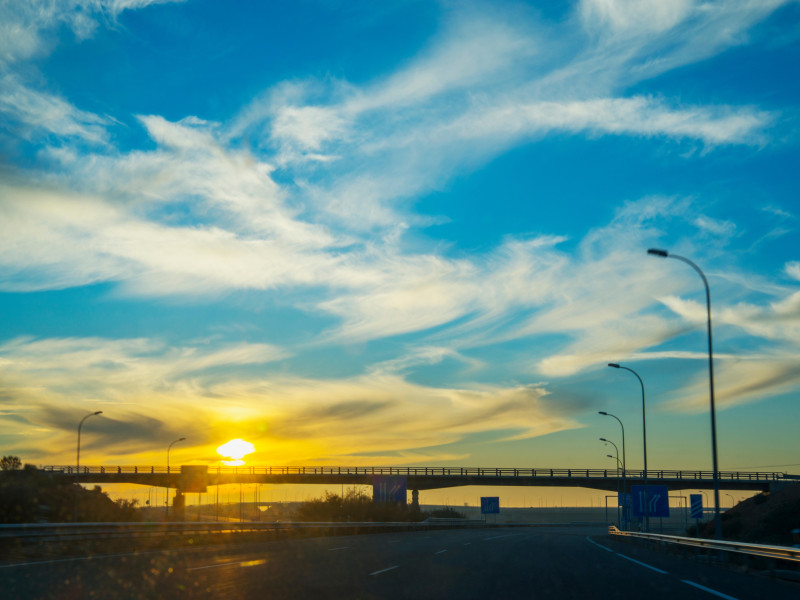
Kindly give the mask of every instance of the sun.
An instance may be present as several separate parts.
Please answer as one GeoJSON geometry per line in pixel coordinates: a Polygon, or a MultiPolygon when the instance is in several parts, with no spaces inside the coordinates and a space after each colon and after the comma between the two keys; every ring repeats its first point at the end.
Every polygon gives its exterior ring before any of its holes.
{"type": "Polygon", "coordinates": [[[240,466],[245,464],[243,457],[254,452],[255,448],[253,444],[244,440],[236,438],[220,446],[216,449],[218,454],[226,459],[221,461],[223,465],[230,466],[240,466]]]}

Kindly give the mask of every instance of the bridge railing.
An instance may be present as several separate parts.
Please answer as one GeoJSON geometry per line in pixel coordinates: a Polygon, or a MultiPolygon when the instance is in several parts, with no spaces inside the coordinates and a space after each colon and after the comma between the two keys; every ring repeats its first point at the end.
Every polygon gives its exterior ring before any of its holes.
{"type": "MultiPolygon", "coordinates": [[[[384,475],[454,477],[538,478],[595,479],[623,477],[622,473],[614,469],[501,468],[437,467],[369,467],[287,466],[276,467],[268,466],[243,466],[237,467],[213,466],[207,471],[211,474],[257,475],[350,475],[359,476],[384,475]]],[[[81,466],[78,472],[75,466],[43,466],[42,470],[67,474],[180,474],[180,466],[116,466],[81,466]]],[[[784,473],[774,472],[755,472],[723,471],[718,473],[721,481],[778,481],[794,478],[784,473]]],[[[713,471],[647,470],[648,480],[713,480],[713,471]]],[[[643,479],[644,471],[628,469],[624,475],[631,479],[643,479]]]]}

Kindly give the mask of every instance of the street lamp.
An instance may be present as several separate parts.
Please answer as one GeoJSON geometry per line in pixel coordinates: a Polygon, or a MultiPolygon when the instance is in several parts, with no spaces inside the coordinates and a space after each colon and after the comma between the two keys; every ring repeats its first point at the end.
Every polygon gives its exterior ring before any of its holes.
{"type": "MultiPolygon", "coordinates": [[[[600,441],[611,444],[615,448],[616,456],[617,470],[617,474],[618,494],[617,501],[618,525],[621,525],[620,514],[620,507],[619,503],[620,487],[619,473],[620,467],[619,452],[618,448],[615,443],[605,438],[600,437],[600,441]]],[[[612,455],[606,455],[610,458],[614,458],[612,455]]]]}
{"type": "Polygon", "coordinates": [[[169,505],[170,497],[169,499],[170,485],[170,461],[169,457],[171,448],[175,443],[181,442],[187,439],[183,437],[173,441],[168,445],[167,454],[167,491],[166,514],[166,519],[168,522],[169,510],[169,505]]]}
{"type": "Polygon", "coordinates": [[[645,532],[649,532],[649,518],[648,489],[647,466],[646,422],[645,399],[645,390],[643,382],[640,376],[633,370],[627,367],[622,366],[616,363],[608,363],[609,367],[626,370],[634,374],[640,383],[642,392],[642,408],[643,430],[643,440],[644,470],[643,474],[644,482],[644,498],[645,532]]]}
{"type": "Polygon", "coordinates": [[[715,504],[715,536],[717,540],[722,540],[722,529],[720,511],[719,488],[719,477],[717,451],[715,406],[714,385],[711,315],[710,290],[706,277],[700,268],[692,261],[684,257],[672,254],[664,249],[647,249],[648,254],[665,258],[672,258],[683,262],[689,265],[700,275],[706,291],[707,317],[708,357],[709,374],[710,406],[712,449],[713,477],[715,504]]]}
{"type": "Polygon", "coordinates": [[[731,505],[732,509],[735,505],[735,501],[734,497],[730,494],[726,493],[725,495],[731,498],[732,503],[731,505]]]}
{"type": "MultiPolygon", "coordinates": [[[[80,466],[80,445],[82,425],[88,418],[102,414],[102,411],[95,411],[97,412],[90,413],[84,416],[79,423],[77,433],[77,444],[76,467],[76,484],[78,481],[80,466]]],[[[76,488],[74,499],[74,522],[77,522],[77,490],[76,488]]]]}
{"type": "Polygon", "coordinates": [[[623,475],[623,507],[625,508],[626,524],[629,520],[629,503],[626,504],[627,493],[626,474],[625,442],[625,435],[624,426],[621,420],[617,416],[600,410],[598,414],[605,416],[609,416],[617,420],[621,427],[622,433],[622,461],[623,469],[622,467],[623,475]]]}

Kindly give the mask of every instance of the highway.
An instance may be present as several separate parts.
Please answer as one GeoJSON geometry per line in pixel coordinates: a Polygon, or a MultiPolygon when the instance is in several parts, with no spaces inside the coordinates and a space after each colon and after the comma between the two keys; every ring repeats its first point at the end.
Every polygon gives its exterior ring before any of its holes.
{"type": "Polygon", "coordinates": [[[21,599],[117,598],[302,599],[517,599],[545,598],[566,599],[673,599],[698,600],[729,599],[800,598],[800,583],[779,581],[674,556],[609,537],[604,527],[539,527],[531,528],[481,528],[282,540],[235,546],[194,548],[0,565],[1,597],[21,599]]]}

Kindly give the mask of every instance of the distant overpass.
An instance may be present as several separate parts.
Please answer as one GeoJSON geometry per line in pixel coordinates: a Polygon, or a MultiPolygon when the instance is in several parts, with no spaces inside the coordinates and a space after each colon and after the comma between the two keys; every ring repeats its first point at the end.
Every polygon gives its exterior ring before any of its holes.
{"type": "MultiPolygon", "coordinates": [[[[577,487],[611,491],[616,491],[624,479],[613,469],[488,468],[436,467],[283,467],[248,466],[244,467],[209,467],[206,479],[207,486],[231,484],[297,484],[372,485],[374,476],[401,476],[406,478],[408,490],[423,490],[467,486],[530,486],[577,487]]],[[[81,466],[78,473],[75,466],[44,466],[42,470],[81,484],[117,484],[122,483],[182,489],[184,480],[180,467],[142,466],[81,466]]],[[[800,483],[800,475],[772,472],[740,472],[724,471],[719,473],[720,487],[727,490],[769,491],[790,483],[800,483]]],[[[709,471],[679,470],[647,470],[648,483],[666,485],[672,490],[691,489],[713,489],[713,473],[709,471]]],[[[626,477],[628,485],[638,485],[644,483],[643,470],[627,470],[626,477]]]]}

